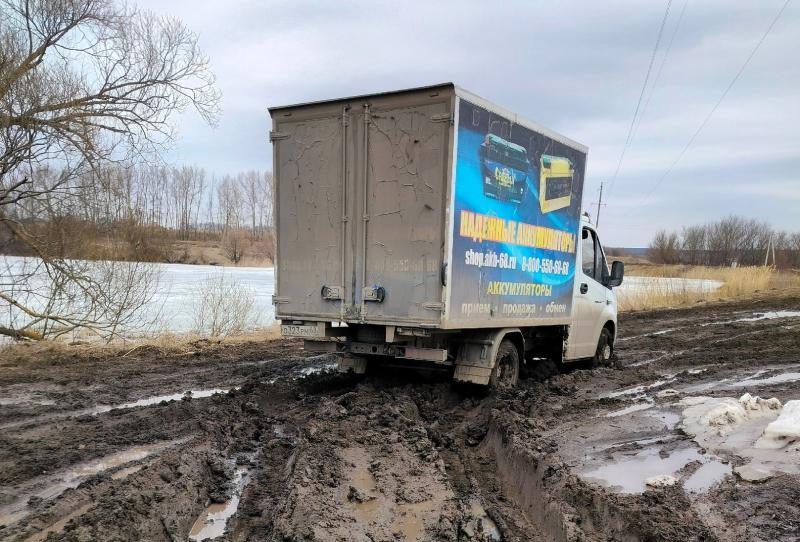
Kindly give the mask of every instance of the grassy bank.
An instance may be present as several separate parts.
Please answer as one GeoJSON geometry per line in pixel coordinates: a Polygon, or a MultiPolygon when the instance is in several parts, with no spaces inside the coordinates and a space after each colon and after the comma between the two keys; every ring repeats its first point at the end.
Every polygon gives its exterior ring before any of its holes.
{"type": "Polygon", "coordinates": [[[777,292],[792,288],[800,287],[800,274],[795,271],[777,271],[768,267],[747,267],[729,268],[697,266],[671,265],[633,264],[626,267],[626,276],[673,278],[716,281],[722,282],[721,286],[710,284],[697,291],[697,285],[678,282],[654,282],[636,291],[620,292],[619,300],[620,310],[626,311],[685,306],[701,302],[746,297],[761,292],[773,290],[777,292]]]}
{"type": "Polygon", "coordinates": [[[276,324],[270,326],[223,337],[209,338],[196,333],[177,333],[165,332],[157,337],[128,340],[114,340],[108,343],[91,340],[69,342],[65,340],[49,340],[33,342],[0,342],[0,366],[23,364],[27,361],[56,358],[64,360],[80,359],[88,357],[124,361],[130,358],[146,355],[157,357],[169,356],[175,358],[185,357],[189,358],[216,351],[247,349],[248,345],[253,345],[281,339],[280,327],[276,324]]]}

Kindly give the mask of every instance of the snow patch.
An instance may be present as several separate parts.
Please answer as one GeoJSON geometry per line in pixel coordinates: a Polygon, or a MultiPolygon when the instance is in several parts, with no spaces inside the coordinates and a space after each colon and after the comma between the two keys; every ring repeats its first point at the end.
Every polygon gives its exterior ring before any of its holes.
{"type": "Polygon", "coordinates": [[[766,449],[782,449],[800,439],[800,401],[796,400],[791,400],[786,403],[778,418],[767,426],[762,435],[755,444],[755,448],[766,449]]]}
{"type": "Polygon", "coordinates": [[[766,399],[746,393],[739,398],[688,397],[679,402],[684,408],[682,415],[682,429],[698,444],[712,453],[723,456],[738,456],[750,462],[733,469],[740,478],[749,481],[761,481],[777,473],[800,474],[800,405],[800,401],[788,401],[784,407],[777,398],[766,399]]]}
{"type": "Polygon", "coordinates": [[[674,485],[678,482],[678,478],[673,475],[662,474],[648,478],[644,481],[646,485],[652,487],[666,487],[674,485]]]}
{"type": "Polygon", "coordinates": [[[693,397],[682,400],[679,404],[688,407],[684,412],[684,419],[693,420],[700,425],[714,430],[719,436],[735,431],[736,427],[762,415],[767,412],[780,410],[781,404],[777,398],[765,399],[746,393],[738,399],[731,398],[693,397]]]}

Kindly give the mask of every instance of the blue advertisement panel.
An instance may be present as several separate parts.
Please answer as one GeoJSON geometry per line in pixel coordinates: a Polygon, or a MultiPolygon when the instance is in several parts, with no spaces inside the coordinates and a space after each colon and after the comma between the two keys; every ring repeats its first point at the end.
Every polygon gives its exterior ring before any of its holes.
{"type": "Polygon", "coordinates": [[[454,321],[510,320],[524,318],[555,318],[567,316],[571,311],[572,288],[576,264],[575,258],[586,157],[584,153],[461,98],[458,121],[452,266],[452,286],[449,318],[454,321]]]}

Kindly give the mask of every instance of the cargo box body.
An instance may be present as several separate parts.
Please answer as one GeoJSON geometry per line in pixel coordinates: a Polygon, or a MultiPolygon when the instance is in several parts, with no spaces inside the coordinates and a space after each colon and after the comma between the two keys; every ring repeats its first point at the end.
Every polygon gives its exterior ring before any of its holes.
{"type": "Polygon", "coordinates": [[[571,316],[586,148],[450,84],[271,109],[277,220],[276,317],[284,321],[340,322],[448,330],[568,324],[571,316]]]}

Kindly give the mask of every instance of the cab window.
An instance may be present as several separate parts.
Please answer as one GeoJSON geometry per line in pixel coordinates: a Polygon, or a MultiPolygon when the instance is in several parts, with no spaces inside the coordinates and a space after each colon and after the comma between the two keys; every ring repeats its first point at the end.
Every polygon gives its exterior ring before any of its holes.
{"type": "Polygon", "coordinates": [[[596,235],[594,235],[595,243],[596,271],[595,278],[599,283],[606,285],[609,277],[609,273],[607,265],[599,239],[596,235]]]}
{"type": "Polygon", "coordinates": [[[582,268],[584,274],[593,278],[595,277],[595,243],[594,238],[591,232],[587,227],[582,230],[582,268]]]}
{"type": "Polygon", "coordinates": [[[584,274],[592,278],[601,284],[605,284],[609,274],[605,258],[600,244],[595,232],[585,227],[582,231],[582,266],[584,274]]]}

